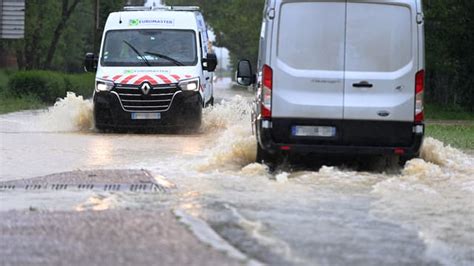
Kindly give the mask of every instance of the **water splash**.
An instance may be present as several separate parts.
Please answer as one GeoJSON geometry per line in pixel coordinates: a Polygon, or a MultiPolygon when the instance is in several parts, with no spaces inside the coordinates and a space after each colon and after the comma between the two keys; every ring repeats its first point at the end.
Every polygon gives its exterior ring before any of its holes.
{"type": "Polygon", "coordinates": [[[237,95],[230,100],[225,101],[210,108],[204,109],[203,116],[204,117],[202,129],[206,132],[215,132],[219,130],[226,130],[235,126],[241,126],[245,127],[250,130],[251,105],[248,100],[241,96],[237,95]]]}
{"type": "Polygon", "coordinates": [[[241,169],[240,174],[241,174],[245,176],[253,176],[251,177],[260,176],[270,176],[269,171],[269,169],[266,165],[258,163],[251,163],[241,169]]]}
{"type": "Polygon", "coordinates": [[[204,116],[203,131],[210,133],[218,134],[217,139],[210,151],[206,163],[200,166],[198,170],[205,171],[217,168],[221,169],[238,170],[251,163],[255,162],[256,154],[256,146],[255,137],[251,132],[251,107],[248,101],[240,96],[236,96],[229,101],[225,101],[205,111],[204,116]]]}
{"type": "Polygon", "coordinates": [[[240,181],[246,183],[266,180],[274,180],[289,193],[317,188],[334,198],[334,193],[343,197],[358,194],[373,198],[370,211],[375,217],[399,224],[409,230],[416,230],[426,246],[426,255],[448,265],[468,263],[471,257],[474,235],[474,226],[472,222],[474,215],[474,162],[473,157],[430,137],[425,138],[420,157],[409,161],[404,168],[399,168],[395,173],[379,172],[363,172],[344,167],[324,166],[317,171],[293,171],[271,174],[265,166],[254,163],[256,144],[255,137],[251,134],[249,104],[243,99],[235,98],[231,101],[217,106],[206,113],[205,131],[218,135],[217,141],[208,156],[206,161],[199,170],[206,171],[224,171],[244,177],[252,177],[252,180],[246,179],[240,181]]]}
{"type": "Polygon", "coordinates": [[[32,126],[37,130],[51,132],[65,132],[88,131],[93,128],[93,122],[92,101],[83,99],[83,96],[79,96],[72,92],[68,92],[66,97],[58,100],[53,107],[48,108],[45,112],[40,114],[37,121],[38,122],[32,126]]]}
{"type": "Polygon", "coordinates": [[[373,213],[386,219],[399,221],[407,228],[418,230],[419,236],[427,246],[426,255],[436,259],[446,265],[468,265],[472,257],[472,251],[469,247],[474,246],[474,226],[471,222],[474,218],[474,162],[473,157],[432,138],[426,138],[423,145],[420,159],[414,159],[408,162],[402,171],[401,175],[390,178],[385,178],[373,186],[372,194],[380,198],[374,203],[373,213]]]}

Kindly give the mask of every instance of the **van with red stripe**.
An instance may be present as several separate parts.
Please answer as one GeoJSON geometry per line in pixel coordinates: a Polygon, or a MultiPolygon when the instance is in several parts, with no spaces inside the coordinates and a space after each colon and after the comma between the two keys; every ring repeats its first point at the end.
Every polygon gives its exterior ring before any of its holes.
{"type": "Polygon", "coordinates": [[[250,62],[244,60],[239,63],[237,78],[240,84],[247,86],[254,84],[257,91],[254,120],[258,144],[258,161],[273,162],[283,154],[293,153],[334,154],[359,154],[398,158],[403,161],[418,156],[424,133],[424,120],[423,103],[425,63],[424,54],[424,20],[421,0],[266,0],[260,40],[260,50],[256,74],[252,71],[250,62]]]}
{"type": "Polygon", "coordinates": [[[203,107],[214,104],[212,74],[217,64],[216,56],[210,50],[207,28],[203,17],[198,7],[175,7],[161,6],[159,7],[126,7],[123,12],[110,13],[105,26],[99,57],[91,53],[86,54],[85,67],[87,71],[96,71],[96,84],[93,98],[95,127],[99,130],[123,128],[132,128],[149,129],[166,127],[194,129],[198,129],[201,124],[203,107]]]}

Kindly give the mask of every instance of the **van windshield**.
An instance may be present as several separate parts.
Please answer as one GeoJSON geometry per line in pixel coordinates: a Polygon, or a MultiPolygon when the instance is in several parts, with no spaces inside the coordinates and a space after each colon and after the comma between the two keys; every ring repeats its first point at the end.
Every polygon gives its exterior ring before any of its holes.
{"type": "Polygon", "coordinates": [[[194,31],[188,30],[163,30],[151,29],[135,30],[116,30],[107,32],[103,49],[101,61],[101,65],[106,66],[193,66],[197,64],[197,57],[196,40],[194,31]]]}

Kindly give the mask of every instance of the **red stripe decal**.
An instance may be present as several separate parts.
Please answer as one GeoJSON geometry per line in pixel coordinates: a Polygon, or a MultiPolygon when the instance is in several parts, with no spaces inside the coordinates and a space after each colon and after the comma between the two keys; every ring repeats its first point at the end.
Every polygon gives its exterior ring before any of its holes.
{"type": "Polygon", "coordinates": [[[123,84],[127,84],[129,83],[131,79],[135,78],[137,75],[130,75],[124,79],[121,83],[123,84]]]}
{"type": "Polygon", "coordinates": [[[122,77],[122,75],[117,75],[112,78],[115,82],[116,81],[122,77]]]}
{"type": "Polygon", "coordinates": [[[161,75],[157,75],[157,77],[159,77],[165,84],[169,84],[173,82],[166,77],[167,76],[161,75]]]}
{"type": "Polygon", "coordinates": [[[106,79],[110,76],[103,76],[103,79],[106,79]]]}
{"type": "Polygon", "coordinates": [[[186,78],[191,78],[193,76],[189,75],[185,75],[186,78]]]}
{"type": "Polygon", "coordinates": [[[146,81],[150,83],[152,85],[156,85],[158,84],[156,80],[151,77],[147,75],[146,75],[142,77],[135,82],[134,85],[139,85],[144,82],[146,81]]]}
{"type": "Polygon", "coordinates": [[[180,79],[180,76],[176,75],[171,75],[172,77],[178,81],[180,81],[181,77],[180,79]]]}

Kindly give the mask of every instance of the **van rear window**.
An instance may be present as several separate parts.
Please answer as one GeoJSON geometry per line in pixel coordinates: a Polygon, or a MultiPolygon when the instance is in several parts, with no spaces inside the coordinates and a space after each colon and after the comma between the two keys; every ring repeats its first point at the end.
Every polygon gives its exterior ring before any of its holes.
{"type": "Polygon", "coordinates": [[[296,69],[309,70],[379,72],[391,72],[399,70],[409,64],[413,58],[413,39],[411,11],[409,7],[391,4],[363,3],[346,3],[345,1],[321,2],[292,2],[282,4],[279,20],[277,54],[279,60],[296,69]]]}
{"type": "Polygon", "coordinates": [[[413,56],[412,49],[413,45],[412,22],[410,9],[408,7],[388,4],[347,3],[347,46],[346,71],[352,71],[375,72],[393,72],[402,68],[411,62],[413,56]]]}
{"type": "Polygon", "coordinates": [[[113,30],[106,33],[105,41],[102,53],[101,64],[104,66],[193,66],[197,64],[197,56],[196,39],[194,31],[188,30],[167,30],[149,29],[135,30],[113,30]]]}
{"type": "Polygon", "coordinates": [[[279,25],[277,53],[279,59],[291,67],[298,69],[314,69],[332,71],[343,71],[344,65],[344,48],[345,26],[345,2],[297,2],[295,3],[286,3],[281,6],[279,25]]]}

